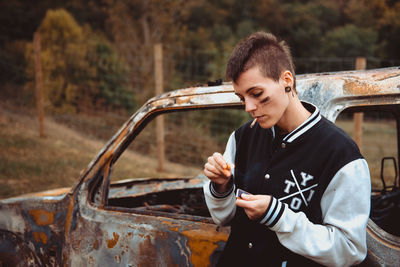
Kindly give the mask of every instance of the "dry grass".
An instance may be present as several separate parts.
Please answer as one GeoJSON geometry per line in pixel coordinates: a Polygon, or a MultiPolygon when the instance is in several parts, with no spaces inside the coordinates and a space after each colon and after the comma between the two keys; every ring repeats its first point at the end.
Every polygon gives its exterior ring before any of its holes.
{"type": "MultiPolygon", "coordinates": [[[[25,193],[34,192],[62,187],[68,187],[73,185],[80,173],[95,156],[106,142],[105,140],[98,140],[73,130],[62,124],[57,123],[50,118],[45,118],[46,138],[39,138],[37,121],[34,113],[29,111],[21,111],[3,102],[0,106],[0,198],[8,197],[25,193]]],[[[157,163],[156,159],[137,154],[131,151],[125,151],[113,169],[113,180],[138,177],[157,177],[188,176],[200,172],[202,168],[188,168],[179,164],[166,163],[164,172],[156,172],[157,163]]]]}
{"type": "MultiPolygon", "coordinates": [[[[395,120],[364,120],[363,127],[363,139],[361,151],[368,163],[371,175],[371,180],[373,188],[378,189],[382,189],[381,174],[381,159],[384,157],[393,157],[397,159],[398,154],[397,135],[395,120]]],[[[335,123],[344,130],[351,136],[353,137],[354,125],[352,120],[339,120],[335,123]]],[[[388,163],[384,175],[386,185],[392,185],[394,180],[394,175],[393,166],[388,163]]]]}
{"type": "MultiPolygon", "coordinates": [[[[0,198],[26,193],[72,186],[79,177],[80,173],[95,156],[106,142],[101,137],[111,136],[115,133],[117,125],[110,125],[110,121],[95,121],[89,117],[82,116],[68,118],[69,122],[67,127],[65,121],[46,119],[46,138],[38,138],[38,124],[34,112],[27,110],[22,110],[14,105],[6,103],[0,103],[0,198]],[[93,135],[99,125],[104,130],[109,129],[109,132],[97,136],[93,135]],[[92,132],[83,132],[81,126],[86,124],[92,132]],[[71,122],[76,123],[75,127],[71,127],[71,122]]],[[[157,159],[151,156],[145,156],[144,152],[138,153],[127,149],[113,167],[112,180],[143,177],[189,177],[201,173],[202,165],[197,162],[198,167],[191,167],[188,163],[182,164],[166,162],[164,172],[157,172],[157,159]]],[[[362,152],[369,164],[373,187],[382,188],[380,177],[380,165],[382,157],[392,156],[397,158],[397,138],[396,127],[393,121],[365,121],[362,152]]],[[[167,154],[175,159],[179,157],[172,152],[189,150],[194,153],[199,154],[200,152],[182,142],[167,146],[167,154]]],[[[351,136],[354,128],[351,120],[340,120],[336,123],[351,136]]],[[[202,139],[195,142],[203,145],[208,149],[214,150],[217,146],[202,139]]],[[[181,137],[173,132],[170,139],[174,141],[183,141],[188,137],[181,137]]],[[[189,144],[194,142],[196,135],[190,132],[189,144]]],[[[145,140],[140,138],[133,143],[139,145],[145,144],[145,140]]],[[[387,184],[393,183],[393,176],[387,175],[387,184]]],[[[155,144],[154,136],[149,135],[151,140],[147,144],[155,144]]],[[[180,153],[189,160],[189,155],[180,153]]],[[[155,147],[150,147],[148,155],[152,151],[155,147]]],[[[141,135],[146,137],[145,132],[141,135]]],[[[196,133],[196,129],[191,129],[196,133]]]]}

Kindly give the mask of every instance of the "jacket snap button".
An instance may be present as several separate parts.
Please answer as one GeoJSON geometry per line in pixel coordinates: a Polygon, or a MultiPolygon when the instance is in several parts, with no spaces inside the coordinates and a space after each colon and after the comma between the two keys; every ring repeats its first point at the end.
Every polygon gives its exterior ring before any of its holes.
{"type": "Polygon", "coordinates": [[[282,148],[285,148],[286,146],[285,142],[284,144],[283,142],[281,145],[282,148]]]}
{"type": "Polygon", "coordinates": [[[267,173],[266,175],[265,173],[265,179],[269,179],[270,177],[271,176],[267,173]]]}
{"type": "Polygon", "coordinates": [[[250,242],[248,245],[248,249],[249,247],[251,249],[253,246],[252,242],[251,244],[250,242]]]}

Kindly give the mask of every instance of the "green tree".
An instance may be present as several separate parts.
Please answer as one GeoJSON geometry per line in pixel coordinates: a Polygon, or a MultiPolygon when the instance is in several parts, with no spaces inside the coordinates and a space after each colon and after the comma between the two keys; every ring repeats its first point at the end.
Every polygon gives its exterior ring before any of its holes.
{"type": "Polygon", "coordinates": [[[89,41],[90,44],[90,48],[88,52],[88,58],[89,64],[95,71],[90,82],[92,88],[90,98],[93,104],[101,103],[105,101],[107,105],[110,105],[114,107],[121,107],[129,110],[130,112],[136,106],[136,102],[133,96],[133,92],[129,86],[129,82],[128,78],[129,72],[129,68],[125,62],[118,54],[112,44],[103,37],[93,34],[92,34],[89,41]]]}
{"type": "Polygon", "coordinates": [[[400,59],[400,49],[399,51],[400,43],[400,3],[398,2],[389,8],[385,9],[384,14],[379,20],[379,29],[381,44],[380,55],[387,59],[400,59]]]}
{"type": "MultiPolygon", "coordinates": [[[[68,12],[62,8],[57,10],[48,10],[48,11],[38,30],[41,40],[41,52],[43,75],[43,82],[45,89],[46,98],[52,106],[58,109],[73,109],[77,106],[79,82],[90,70],[88,65],[85,61],[85,56],[87,48],[84,44],[84,34],[82,29],[68,12]]],[[[30,63],[27,69],[28,75],[33,81],[34,77],[33,46],[32,44],[27,47],[27,56],[30,63]]],[[[28,83],[27,86],[33,87],[32,83],[28,83]]]]}
{"type": "Polygon", "coordinates": [[[323,55],[333,57],[337,56],[342,57],[373,56],[376,49],[377,37],[378,39],[377,33],[372,29],[360,28],[352,24],[351,24],[336,28],[335,29],[327,33],[324,38],[322,44],[323,55]]]}
{"type": "MultiPolygon", "coordinates": [[[[63,111],[67,110],[78,111],[86,106],[86,108],[96,105],[115,106],[128,108],[132,107],[133,99],[132,94],[127,93],[127,84],[124,78],[127,72],[122,61],[118,60],[118,56],[111,46],[106,40],[95,35],[88,26],[82,28],[65,9],[48,10],[38,30],[41,37],[41,53],[44,85],[46,98],[52,108],[63,111]]],[[[27,83],[28,87],[32,88],[34,79],[33,66],[33,48],[32,44],[27,47],[27,58],[30,63],[27,69],[27,76],[31,78],[31,82],[27,83]]]]}
{"type": "MultiPolygon", "coordinates": [[[[164,48],[168,49],[168,44],[177,44],[173,42],[179,34],[180,24],[182,18],[187,10],[187,6],[193,1],[176,0],[104,0],[108,13],[106,21],[107,34],[111,37],[115,45],[119,52],[124,58],[130,69],[130,83],[134,91],[136,99],[141,103],[154,95],[153,56],[154,43],[155,44],[160,42],[164,44],[164,48]]],[[[168,78],[170,69],[166,69],[164,77],[168,78]]],[[[164,49],[164,54],[167,55],[168,51],[164,49]]]]}

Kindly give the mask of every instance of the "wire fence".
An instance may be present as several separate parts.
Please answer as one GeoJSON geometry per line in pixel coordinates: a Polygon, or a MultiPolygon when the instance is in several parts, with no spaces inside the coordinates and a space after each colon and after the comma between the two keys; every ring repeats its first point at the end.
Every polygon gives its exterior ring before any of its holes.
{"type": "MultiPolygon", "coordinates": [[[[249,115],[241,109],[221,109],[205,110],[200,110],[181,111],[159,115],[164,119],[164,142],[165,160],[161,172],[168,177],[174,177],[179,176],[192,177],[200,174],[208,156],[215,152],[223,153],[225,148],[226,142],[233,131],[242,124],[250,119],[249,115]]],[[[113,179],[118,179],[130,177],[141,177],[150,171],[147,169],[159,169],[156,159],[160,156],[158,146],[160,145],[157,141],[157,131],[156,120],[152,120],[136,138],[132,142],[129,148],[129,152],[121,156],[121,161],[128,161],[132,155],[130,153],[134,153],[137,158],[141,157],[141,162],[149,163],[137,167],[137,171],[134,173],[119,172],[113,175],[113,179]]],[[[118,168],[117,164],[114,169],[118,168]]]]}
{"type": "MultiPolygon", "coordinates": [[[[166,164],[162,174],[167,176],[182,175],[194,175],[200,172],[208,156],[215,151],[223,152],[229,134],[242,123],[250,119],[243,110],[211,110],[206,112],[186,112],[167,114],[165,118],[165,152],[166,164]]],[[[92,90],[94,85],[89,83],[80,87],[78,93],[72,89],[64,92],[75,92],[77,109],[54,109],[54,102],[50,103],[49,99],[45,99],[46,118],[51,119],[72,129],[90,138],[94,138],[105,141],[112,137],[119,128],[142,103],[138,103],[133,109],[126,109],[120,106],[106,105],[105,101],[100,98],[95,100],[87,98],[91,95],[83,92],[86,90],[92,90]]],[[[224,73],[224,67],[228,54],[217,54],[206,51],[182,50],[166,47],[164,51],[163,62],[165,91],[202,84],[222,78],[224,73]]],[[[114,179],[145,176],[155,172],[157,168],[157,161],[156,128],[155,123],[150,122],[128,149],[134,154],[135,162],[128,158],[133,169],[122,171],[115,171],[114,179]]],[[[355,58],[295,58],[296,74],[332,71],[351,70],[355,68],[355,58]]],[[[34,108],[34,88],[21,84],[14,86],[10,83],[3,83],[1,97],[3,101],[13,101],[26,108],[34,108]]],[[[154,96],[154,76],[153,67],[141,70],[139,74],[146,78],[135,78],[136,83],[129,84],[128,88],[135,94],[142,94],[144,100],[154,96]]],[[[367,58],[367,69],[400,65],[400,60],[381,60],[374,58],[367,58]]],[[[104,73],[111,80],[121,78],[118,73],[114,78],[111,73],[104,73]]],[[[44,90],[55,84],[50,80],[44,83],[44,90]]],[[[26,66],[15,67],[16,71],[26,72],[26,66]]],[[[6,66],[7,62],[0,59],[0,65],[6,66]]],[[[71,75],[67,71],[66,76],[71,75]]],[[[70,96],[62,96],[66,99],[70,96]]]]}
{"type": "MultiPolygon", "coordinates": [[[[340,58],[342,57],[334,58],[315,58],[311,57],[309,58],[295,58],[294,61],[297,70],[297,74],[328,72],[342,71],[351,70],[355,70],[356,58],[340,58]]],[[[400,60],[391,59],[389,60],[382,60],[377,58],[369,57],[366,60],[366,69],[382,68],[387,67],[400,66],[400,60]]]]}

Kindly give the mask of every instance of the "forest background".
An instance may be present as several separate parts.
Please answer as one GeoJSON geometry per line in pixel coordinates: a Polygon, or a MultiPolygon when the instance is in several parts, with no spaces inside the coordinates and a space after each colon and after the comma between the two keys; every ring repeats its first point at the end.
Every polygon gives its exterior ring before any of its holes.
{"type": "Polygon", "coordinates": [[[269,31],[288,42],[291,47],[298,73],[351,69],[354,67],[354,58],[358,56],[367,57],[368,68],[389,66],[398,64],[400,57],[400,2],[393,0],[310,0],[305,1],[291,0],[255,0],[251,1],[231,0],[87,0],[42,0],[32,1],[20,0],[0,2],[0,89],[16,93],[16,89],[27,102],[33,99],[34,77],[32,40],[34,32],[38,31],[41,35],[43,73],[46,90],[47,108],[65,111],[79,111],[83,109],[110,108],[134,110],[154,94],[153,61],[153,44],[162,42],[164,49],[165,91],[222,78],[224,78],[225,62],[235,44],[243,37],[257,30],[269,31]]]}
{"type": "MultiPolygon", "coordinates": [[[[67,171],[67,165],[79,171],[87,164],[95,152],[80,159],[77,155],[59,155],[60,148],[54,148],[51,153],[43,149],[50,143],[51,135],[39,144],[34,136],[25,136],[28,131],[25,127],[18,133],[11,129],[33,124],[5,115],[6,111],[21,112],[28,117],[35,117],[35,75],[33,45],[34,32],[40,33],[42,68],[46,118],[62,124],[87,136],[106,140],[111,137],[122,123],[147,100],[155,95],[154,68],[154,44],[161,43],[163,47],[164,91],[202,84],[224,78],[225,63],[235,44],[242,38],[255,31],[270,31],[288,43],[291,48],[298,74],[315,72],[349,70],[354,68],[355,57],[367,57],[367,68],[373,68],[400,65],[400,0],[259,0],[246,1],[238,0],[34,0],[0,0],[0,109],[0,171],[0,197],[45,188],[46,184],[70,186],[72,177],[76,178],[77,174],[67,171]],[[53,176],[58,175],[63,182],[54,182],[53,176]],[[23,147],[23,152],[15,150],[23,147]]],[[[189,146],[189,150],[201,156],[194,161],[201,162],[206,155],[189,146]]],[[[58,144],[67,130],[59,131],[54,142],[58,144]]],[[[193,139],[194,131],[180,139],[193,139]]],[[[204,119],[212,118],[218,126],[222,124],[215,120],[215,113],[204,119]]],[[[225,138],[219,137],[218,145],[223,145],[225,138]]],[[[150,134],[147,142],[155,143],[150,134]]],[[[71,147],[73,142],[69,140],[65,147],[71,147]]],[[[151,151],[150,145],[144,150],[151,151]]],[[[185,154],[182,159],[190,158],[185,154]]],[[[48,123],[48,132],[52,126],[48,123]]],[[[83,145],[77,141],[77,147],[83,145]]],[[[171,142],[170,147],[177,147],[171,142]]]]}

